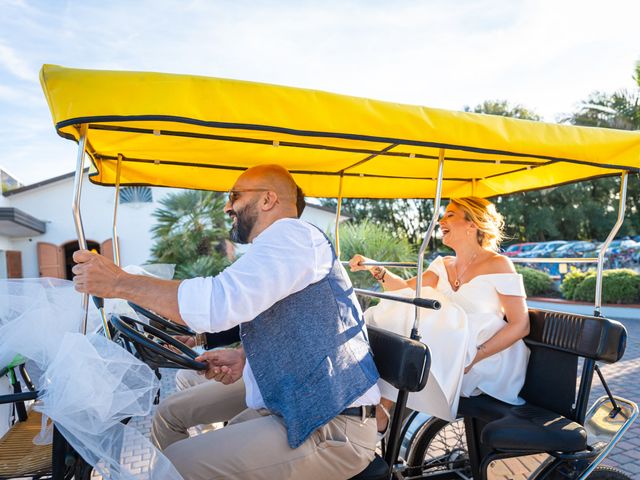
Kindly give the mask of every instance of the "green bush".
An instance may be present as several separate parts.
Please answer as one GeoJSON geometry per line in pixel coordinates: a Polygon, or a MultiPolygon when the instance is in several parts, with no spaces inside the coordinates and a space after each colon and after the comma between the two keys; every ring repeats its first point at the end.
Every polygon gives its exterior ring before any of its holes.
{"type": "MultiPolygon", "coordinates": [[[[377,261],[402,262],[415,262],[417,257],[413,248],[406,237],[400,237],[390,234],[387,228],[367,221],[357,223],[348,223],[340,226],[340,251],[341,260],[346,261],[356,254],[360,254],[377,261]]],[[[353,284],[356,288],[379,289],[378,283],[368,271],[350,273],[353,284]]],[[[393,272],[407,279],[416,274],[414,269],[398,269],[393,272]]],[[[358,297],[362,307],[366,308],[372,304],[372,299],[368,297],[358,297]]]]}
{"type": "Polygon", "coordinates": [[[516,266],[516,271],[522,275],[527,296],[535,296],[550,292],[553,288],[553,281],[547,273],[532,268],[516,266]]]}
{"type": "MultiPolygon", "coordinates": [[[[618,269],[614,270],[608,270],[603,272],[602,303],[626,304],[640,302],[640,275],[629,269],[618,269]]],[[[593,301],[595,297],[596,281],[596,275],[595,271],[590,271],[575,289],[573,299],[581,301],[593,301]]]]}
{"type": "Polygon", "coordinates": [[[577,286],[587,277],[587,272],[583,272],[574,268],[572,268],[570,272],[565,275],[560,286],[560,290],[564,298],[568,300],[574,300],[574,296],[577,286]]]}

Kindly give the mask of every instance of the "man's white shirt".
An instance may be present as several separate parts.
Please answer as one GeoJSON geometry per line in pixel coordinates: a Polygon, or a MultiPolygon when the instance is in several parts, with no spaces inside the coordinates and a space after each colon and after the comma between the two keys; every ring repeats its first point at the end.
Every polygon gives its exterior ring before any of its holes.
{"type": "MultiPolygon", "coordinates": [[[[279,301],[323,279],[331,269],[333,258],[331,246],[323,234],[314,226],[301,220],[288,218],[278,220],[268,227],[255,238],[247,252],[217,276],[185,280],[179,285],[178,296],[179,311],[183,320],[196,332],[214,332],[228,330],[239,324],[253,319],[279,301]]],[[[255,409],[266,407],[247,358],[243,372],[247,407],[255,409]]],[[[375,384],[361,397],[354,402],[351,406],[376,405],[380,400],[380,391],[375,384]]],[[[343,275],[348,279],[347,274],[343,270],[343,275]]]]}

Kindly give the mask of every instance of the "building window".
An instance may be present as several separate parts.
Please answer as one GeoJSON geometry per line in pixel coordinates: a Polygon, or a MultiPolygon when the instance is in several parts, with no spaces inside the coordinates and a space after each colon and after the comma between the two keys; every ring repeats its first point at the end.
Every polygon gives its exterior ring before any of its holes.
{"type": "Polygon", "coordinates": [[[150,203],[153,201],[151,188],[142,186],[136,186],[132,187],[122,187],[120,190],[120,202],[124,204],[125,203],[150,203]]]}

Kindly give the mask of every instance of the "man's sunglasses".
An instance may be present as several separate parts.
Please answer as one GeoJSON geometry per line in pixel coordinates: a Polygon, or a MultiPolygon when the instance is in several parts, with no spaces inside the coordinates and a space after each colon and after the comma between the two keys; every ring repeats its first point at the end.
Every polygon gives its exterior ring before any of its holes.
{"type": "Polygon", "coordinates": [[[228,200],[231,205],[240,197],[241,193],[250,192],[264,192],[271,191],[268,189],[245,189],[241,190],[230,190],[226,193],[228,193],[228,200]]]}

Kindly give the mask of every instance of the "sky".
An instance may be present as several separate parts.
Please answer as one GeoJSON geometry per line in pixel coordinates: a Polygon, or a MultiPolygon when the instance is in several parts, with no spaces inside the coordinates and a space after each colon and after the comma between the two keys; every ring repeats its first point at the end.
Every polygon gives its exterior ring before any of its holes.
{"type": "Polygon", "coordinates": [[[0,166],[26,185],[75,170],[76,144],[57,136],[37,76],[43,63],[79,68],[150,71],[203,75],[301,87],[383,100],[457,110],[496,98],[523,105],[552,123],[573,111],[594,91],[610,92],[634,88],[633,69],[640,56],[640,0],[321,0],[261,0],[91,0],[77,1],[47,0],[0,0],[0,166]]]}

